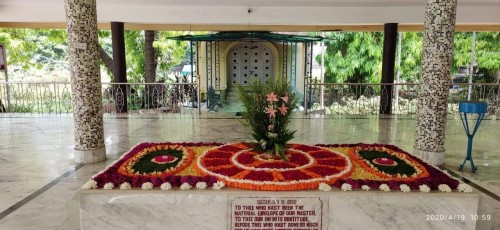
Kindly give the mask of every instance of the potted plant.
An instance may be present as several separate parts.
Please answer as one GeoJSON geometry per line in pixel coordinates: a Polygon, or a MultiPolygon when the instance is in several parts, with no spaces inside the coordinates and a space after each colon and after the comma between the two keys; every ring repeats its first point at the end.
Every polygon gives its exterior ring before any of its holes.
{"type": "Polygon", "coordinates": [[[243,114],[243,124],[250,129],[252,137],[258,142],[254,146],[254,151],[262,152],[267,158],[280,158],[287,162],[286,151],[286,143],[293,138],[296,130],[289,130],[290,120],[297,101],[294,94],[290,89],[289,83],[280,81],[264,84],[260,81],[255,81],[247,87],[238,86],[239,96],[246,111],[243,114]]]}

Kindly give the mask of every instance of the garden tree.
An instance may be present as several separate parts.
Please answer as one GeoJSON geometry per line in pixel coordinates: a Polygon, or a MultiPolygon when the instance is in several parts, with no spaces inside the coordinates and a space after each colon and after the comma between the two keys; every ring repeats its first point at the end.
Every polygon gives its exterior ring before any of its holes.
{"type": "Polygon", "coordinates": [[[148,83],[152,83],[156,81],[156,74],[158,61],[157,56],[157,52],[155,48],[153,46],[153,42],[155,41],[156,31],[152,31],[148,30],[144,31],[145,39],[145,82],[148,83]]]}
{"type": "MultiPolygon", "coordinates": [[[[326,34],[326,39],[325,65],[326,69],[325,76],[325,82],[348,83],[376,83],[380,82],[381,73],[383,42],[383,33],[379,32],[374,33],[360,32],[335,32],[326,34]]],[[[419,79],[422,45],[422,32],[410,32],[406,33],[402,33],[402,41],[400,71],[400,78],[407,82],[415,82],[419,79]]],[[[321,57],[319,54],[316,59],[321,63],[321,57]]]]}
{"type": "Polygon", "coordinates": [[[109,76],[113,76],[113,60],[111,56],[108,54],[112,53],[112,47],[111,34],[110,30],[99,30],[98,32],[99,42],[98,51],[101,63],[101,65],[104,65],[106,71],[109,76]]]}
{"type": "Polygon", "coordinates": [[[346,82],[353,83],[368,83],[380,81],[383,41],[383,33],[377,32],[373,33],[363,32],[333,32],[331,33],[326,33],[326,39],[325,65],[326,69],[325,74],[325,82],[335,82],[342,83],[346,82]]]}
{"type": "MultiPolygon", "coordinates": [[[[401,82],[414,83],[418,82],[420,78],[420,70],[422,50],[423,34],[422,32],[402,32],[401,49],[401,60],[399,69],[401,82]]],[[[397,69],[397,62],[396,67],[397,69]]]]}
{"type": "MultiPolygon", "coordinates": [[[[478,72],[474,77],[474,82],[496,82],[497,73],[500,69],[500,32],[477,32],[476,35],[475,50],[474,57],[478,68],[478,72]]],[[[453,71],[458,72],[459,67],[469,67],[471,62],[472,34],[471,32],[459,32],[455,34],[454,45],[454,56],[453,71]]]]}
{"type": "MultiPolygon", "coordinates": [[[[181,35],[183,32],[151,31],[144,31],[130,30],[125,32],[125,48],[127,67],[127,75],[129,82],[141,82],[152,83],[157,82],[157,72],[160,72],[162,81],[166,79],[166,73],[171,67],[180,63],[185,54],[187,43],[181,43],[167,39],[167,37],[181,35]]],[[[111,35],[109,31],[103,31],[99,33],[101,42],[100,55],[104,65],[108,67],[108,71],[112,72],[112,60],[106,49],[111,50],[111,35]]],[[[153,91],[151,86],[145,87],[145,91],[143,103],[141,107],[145,108],[158,107],[154,104],[153,91]]]]}
{"type": "MultiPolygon", "coordinates": [[[[331,33],[326,33],[325,40],[326,49],[324,57],[325,63],[325,83],[371,83],[380,82],[381,76],[383,40],[383,33],[377,32],[373,33],[363,32],[333,32],[331,33]]],[[[368,88],[365,86],[360,87],[356,86],[349,86],[351,92],[355,93],[356,98],[361,97],[368,88]]],[[[316,56],[317,60],[321,63],[321,56],[316,56]]]]}
{"type": "MultiPolygon", "coordinates": [[[[144,31],[145,45],[145,83],[153,83],[156,81],[157,63],[158,63],[157,56],[157,51],[153,46],[154,40],[155,42],[156,31],[146,30],[148,31],[144,31]]],[[[142,103],[142,107],[147,109],[161,107],[157,102],[158,93],[155,93],[155,87],[157,92],[158,91],[164,88],[163,87],[160,89],[154,85],[146,85],[145,90],[144,99],[142,103]]]]}
{"type": "Polygon", "coordinates": [[[67,34],[65,30],[59,29],[24,29],[0,28],[0,42],[6,45],[8,59],[8,63],[10,66],[14,66],[22,71],[27,71],[32,68],[40,69],[44,68],[48,71],[53,71],[64,68],[68,68],[67,63],[67,34]]]}

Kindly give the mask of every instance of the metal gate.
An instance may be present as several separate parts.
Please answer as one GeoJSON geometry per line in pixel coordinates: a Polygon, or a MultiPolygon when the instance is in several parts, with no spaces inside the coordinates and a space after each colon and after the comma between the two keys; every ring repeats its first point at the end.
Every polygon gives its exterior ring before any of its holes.
{"type": "Polygon", "coordinates": [[[245,42],[247,43],[242,43],[233,48],[229,53],[228,85],[233,86],[239,85],[246,86],[257,80],[264,82],[270,81],[274,79],[273,72],[274,74],[273,61],[274,58],[270,48],[261,43],[251,42],[245,42]]]}

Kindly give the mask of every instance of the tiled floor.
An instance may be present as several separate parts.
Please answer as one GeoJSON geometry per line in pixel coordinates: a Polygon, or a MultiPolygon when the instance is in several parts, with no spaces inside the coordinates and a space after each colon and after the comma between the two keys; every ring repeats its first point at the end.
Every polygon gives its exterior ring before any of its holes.
{"type": "MultiPolygon", "coordinates": [[[[222,142],[251,141],[250,137],[242,127],[238,119],[232,114],[203,113],[199,116],[171,114],[161,115],[144,115],[106,116],[104,121],[105,125],[105,138],[108,161],[100,163],[78,166],[73,163],[73,124],[71,115],[24,115],[20,114],[0,115],[0,194],[0,229],[67,229],[68,223],[67,202],[84,182],[131,147],[141,142],[184,142],[213,141],[222,142]]],[[[394,144],[411,153],[414,142],[415,130],[415,118],[407,116],[390,116],[386,117],[372,116],[326,116],[314,115],[306,116],[298,115],[293,119],[292,126],[298,131],[293,142],[312,144],[319,143],[383,143],[394,144]]],[[[459,116],[450,116],[447,123],[446,140],[446,167],[500,197],[500,120],[490,119],[484,121],[475,138],[473,154],[475,162],[479,168],[477,174],[470,174],[468,165],[465,172],[457,172],[457,167],[464,159],[466,148],[466,139],[459,116]]],[[[500,202],[483,194],[480,214],[490,214],[492,221],[478,222],[478,229],[500,229],[500,202]]]]}

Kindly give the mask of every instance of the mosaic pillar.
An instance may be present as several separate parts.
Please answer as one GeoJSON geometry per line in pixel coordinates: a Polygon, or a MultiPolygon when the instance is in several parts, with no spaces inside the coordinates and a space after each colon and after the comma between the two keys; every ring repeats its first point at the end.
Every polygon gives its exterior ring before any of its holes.
{"type": "Polygon", "coordinates": [[[456,14],[457,0],[427,0],[424,28],[424,35],[420,85],[420,89],[418,101],[417,125],[416,130],[416,140],[414,148],[414,154],[430,164],[435,165],[440,165],[444,163],[444,150],[445,131],[447,111],[447,102],[449,94],[450,73],[451,69],[454,33],[456,14]]]}
{"type": "Polygon", "coordinates": [[[73,106],[75,146],[74,155],[76,163],[92,163],[102,161],[106,159],[103,129],[103,117],[101,93],[101,85],[98,49],[97,21],[96,8],[96,0],[65,0],[65,5],[67,21],[68,39],[68,51],[73,98],[72,99],[73,106]]]}

